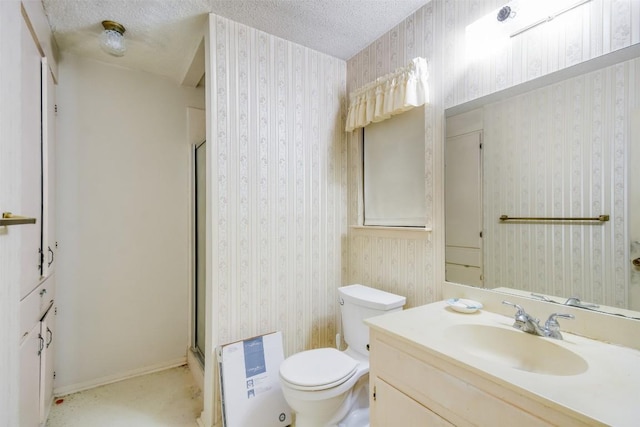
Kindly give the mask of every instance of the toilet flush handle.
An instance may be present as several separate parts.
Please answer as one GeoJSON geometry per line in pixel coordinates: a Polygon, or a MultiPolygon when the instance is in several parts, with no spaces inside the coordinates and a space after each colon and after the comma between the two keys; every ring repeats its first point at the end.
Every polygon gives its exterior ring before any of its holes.
{"type": "Polygon", "coordinates": [[[344,305],[344,299],[340,298],[339,297],[338,301],[340,305],[344,305]]]}

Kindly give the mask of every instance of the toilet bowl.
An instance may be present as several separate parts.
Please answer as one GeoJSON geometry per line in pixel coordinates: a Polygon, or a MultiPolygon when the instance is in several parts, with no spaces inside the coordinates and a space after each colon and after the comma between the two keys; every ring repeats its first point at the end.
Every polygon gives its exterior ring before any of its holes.
{"type": "Polygon", "coordinates": [[[400,310],[406,301],[404,297],[360,285],[352,285],[338,288],[345,342],[349,345],[343,352],[333,348],[323,348],[305,351],[292,355],[281,364],[279,373],[283,393],[287,402],[295,413],[296,427],[364,427],[369,425],[368,408],[368,376],[369,368],[368,345],[368,328],[362,320],[378,315],[400,310]]]}

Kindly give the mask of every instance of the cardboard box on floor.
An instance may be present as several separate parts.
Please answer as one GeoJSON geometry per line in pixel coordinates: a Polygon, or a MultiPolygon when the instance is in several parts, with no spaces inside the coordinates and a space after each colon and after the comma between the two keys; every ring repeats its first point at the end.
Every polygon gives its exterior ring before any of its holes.
{"type": "Polygon", "coordinates": [[[220,378],[223,426],[228,427],[244,427],[248,426],[279,427],[291,425],[291,411],[282,393],[279,377],[279,368],[284,359],[282,337],[280,331],[222,345],[217,348],[220,378]]]}

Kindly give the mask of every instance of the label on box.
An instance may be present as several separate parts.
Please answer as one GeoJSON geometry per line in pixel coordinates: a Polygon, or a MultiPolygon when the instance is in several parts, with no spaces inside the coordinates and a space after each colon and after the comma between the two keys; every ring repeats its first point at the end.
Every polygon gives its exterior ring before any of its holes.
{"type": "Polygon", "coordinates": [[[282,393],[279,377],[279,368],[284,358],[281,331],[219,346],[218,355],[222,401],[223,423],[225,427],[242,427],[256,425],[263,427],[276,427],[287,426],[291,424],[291,412],[282,393]]]}

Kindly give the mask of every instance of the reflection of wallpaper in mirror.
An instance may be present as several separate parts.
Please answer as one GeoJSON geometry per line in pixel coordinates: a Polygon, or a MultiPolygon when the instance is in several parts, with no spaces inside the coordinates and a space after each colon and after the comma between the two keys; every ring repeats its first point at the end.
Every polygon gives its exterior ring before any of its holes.
{"type": "Polygon", "coordinates": [[[630,271],[626,208],[627,160],[630,137],[630,117],[632,110],[640,106],[640,58],[574,78],[484,107],[484,166],[485,282],[493,287],[514,287],[542,294],[577,296],[586,301],[638,310],[640,307],[629,307],[628,283],[630,271]],[[601,224],[502,224],[497,220],[502,214],[525,217],[592,217],[607,213],[612,220],[601,224]]]}
{"type": "Polygon", "coordinates": [[[640,223],[640,106],[632,112],[631,119],[631,135],[629,147],[628,166],[629,164],[628,177],[628,190],[629,198],[628,202],[629,222],[630,256],[632,263],[629,285],[629,307],[640,307],[640,264],[640,223]]]}

